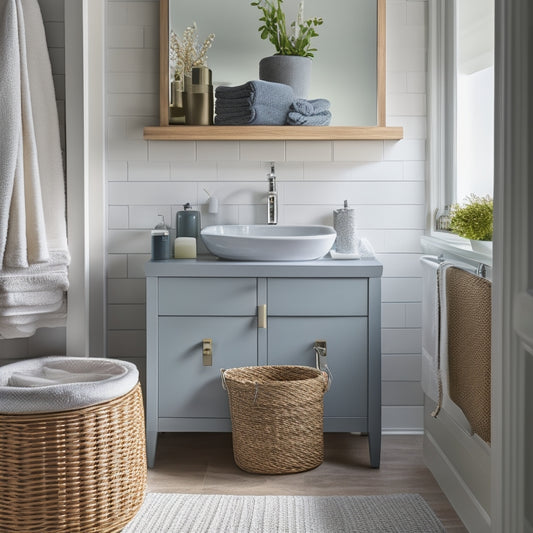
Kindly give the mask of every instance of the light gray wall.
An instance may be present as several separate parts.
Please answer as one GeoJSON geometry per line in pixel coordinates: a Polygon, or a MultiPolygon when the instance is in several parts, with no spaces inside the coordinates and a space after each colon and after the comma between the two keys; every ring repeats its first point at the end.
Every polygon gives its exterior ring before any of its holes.
{"type": "Polygon", "coordinates": [[[421,312],[420,252],[419,241],[425,227],[426,39],[427,2],[423,0],[387,0],[387,124],[404,126],[405,138],[400,141],[200,141],[143,141],[143,126],[158,124],[158,1],[108,0],[107,37],[107,82],[108,280],[108,356],[132,359],[142,367],[145,359],[145,290],[143,266],[150,253],[149,229],[157,223],[159,212],[174,226],[175,213],[187,200],[204,210],[207,199],[204,188],[219,198],[221,209],[217,219],[204,212],[203,223],[261,223],[265,221],[266,172],[268,162],[275,161],[279,180],[280,224],[333,223],[332,212],[346,199],[356,208],[361,235],[369,238],[384,266],[382,289],[383,405],[383,427],[390,430],[419,430],[423,423],[423,398],[420,386],[421,312]]]}

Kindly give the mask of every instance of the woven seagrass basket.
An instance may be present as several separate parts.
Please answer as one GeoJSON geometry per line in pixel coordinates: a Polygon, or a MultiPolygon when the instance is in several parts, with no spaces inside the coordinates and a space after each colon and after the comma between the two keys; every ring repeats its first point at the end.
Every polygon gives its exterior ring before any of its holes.
{"type": "Polygon", "coordinates": [[[78,410],[32,414],[0,414],[0,529],[1,533],[24,532],[108,533],[119,532],[134,517],[143,502],[146,488],[146,468],[144,414],[140,385],[138,383],[129,393],[110,401],[78,410]]]}
{"type": "Polygon", "coordinates": [[[271,366],[241,367],[223,371],[223,382],[228,392],[232,424],[233,453],[236,465],[247,472],[266,474],[282,474],[299,472],[315,468],[321,464],[324,456],[323,433],[323,395],[327,388],[327,375],[318,369],[304,366],[273,365],[271,366]]]}

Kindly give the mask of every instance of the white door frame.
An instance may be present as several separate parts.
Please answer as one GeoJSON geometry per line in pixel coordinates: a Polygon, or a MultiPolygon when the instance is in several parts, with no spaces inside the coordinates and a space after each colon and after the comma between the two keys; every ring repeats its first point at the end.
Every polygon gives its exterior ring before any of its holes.
{"type": "Polygon", "coordinates": [[[493,275],[493,349],[492,372],[493,376],[492,415],[492,484],[491,519],[493,532],[532,532],[531,525],[526,522],[524,492],[526,453],[533,453],[525,448],[525,359],[533,353],[532,339],[533,319],[533,298],[527,290],[532,288],[532,276],[528,274],[532,266],[533,202],[530,198],[533,191],[533,160],[530,154],[533,143],[533,82],[531,25],[533,21],[533,8],[530,0],[498,0],[496,4],[496,88],[495,139],[495,203],[493,275]]]}
{"type": "Polygon", "coordinates": [[[74,356],[89,356],[104,357],[106,353],[106,298],[105,239],[106,217],[105,158],[105,18],[106,0],[65,0],[65,53],[67,218],[69,245],[72,259],[69,271],[70,285],[68,296],[67,341],[67,354],[74,356]]]}

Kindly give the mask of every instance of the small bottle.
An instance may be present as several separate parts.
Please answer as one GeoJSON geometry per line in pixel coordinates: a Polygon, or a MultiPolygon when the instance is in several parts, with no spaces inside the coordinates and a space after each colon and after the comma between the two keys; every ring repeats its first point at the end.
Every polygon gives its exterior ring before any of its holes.
{"type": "Polygon", "coordinates": [[[446,205],[442,213],[437,215],[436,226],[436,231],[450,231],[450,223],[451,219],[450,214],[450,206],[446,205]]]}
{"type": "Polygon", "coordinates": [[[165,260],[170,258],[170,232],[169,228],[166,224],[163,215],[157,215],[161,218],[161,222],[154,227],[151,232],[151,246],[152,260],[165,260]]]}

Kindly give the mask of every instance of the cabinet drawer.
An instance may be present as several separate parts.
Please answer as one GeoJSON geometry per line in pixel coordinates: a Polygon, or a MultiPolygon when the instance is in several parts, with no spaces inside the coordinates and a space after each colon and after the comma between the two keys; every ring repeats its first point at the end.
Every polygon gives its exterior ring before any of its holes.
{"type": "Polygon", "coordinates": [[[251,317],[160,317],[159,325],[158,408],[160,417],[209,418],[229,418],[229,410],[227,392],[222,387],[220,369],[236,367],[257,365],[257,330],[255,319],[251,317]],[[203,338],[212,338],[212,366],[203,366],[202,343],[203,338]]]}
{"type": "Polygon", "coordinates": [[[159,315],[216,316],[256,316],[256,278],[160,278],[158,287],[159,299],[159,315]]]}
{"type": "Polygon", "coordinates": [[[368,307],[367,302],[368,289],[366,279],[344,279],[328,278],[306,279],[281,278],[268,280],[268,316],[366,316],[368,307]]]}

